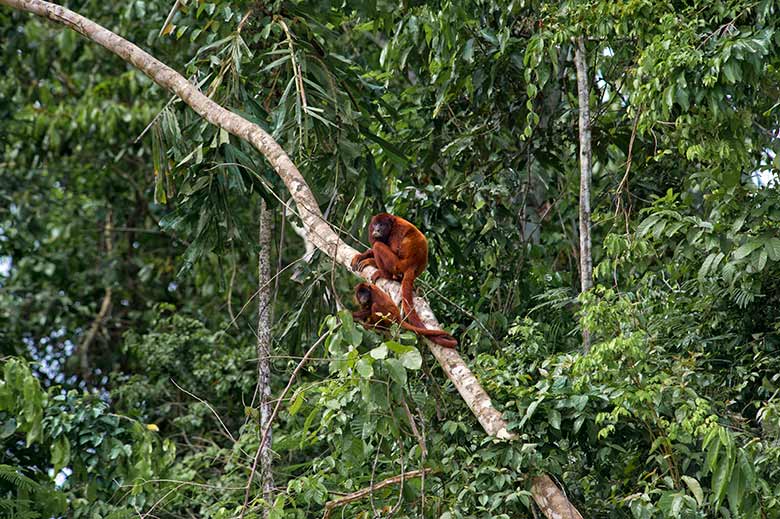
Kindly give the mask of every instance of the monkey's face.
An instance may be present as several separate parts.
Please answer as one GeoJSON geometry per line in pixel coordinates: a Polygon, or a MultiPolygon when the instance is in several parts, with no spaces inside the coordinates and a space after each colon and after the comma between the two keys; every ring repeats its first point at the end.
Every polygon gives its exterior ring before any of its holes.
{"type": "Polygon", "coordinates": [[[382,218],[377,218],[372,222],[371,229],[371,237],[376,240],[383,241],[387,240],[390,234],[391,228],[391,223],[389,220],[382,218]]]}
{"type": "Polygon", "coordinates": [[[360,286],[357,290],[355,295],[357,302],[361,306],[368,306],[371,302],[371,292],[369,288],[362,286],[360,286]]]}

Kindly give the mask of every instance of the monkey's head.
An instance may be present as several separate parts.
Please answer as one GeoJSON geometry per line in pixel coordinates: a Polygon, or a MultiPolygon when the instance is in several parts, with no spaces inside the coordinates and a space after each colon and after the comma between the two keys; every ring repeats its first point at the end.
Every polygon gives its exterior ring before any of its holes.
{"type": "Polygon", "coordinates": [[[387,213],[379,213],[372,218],[369,228],[370,237],[375,240],[384,242],[388,239],[393,225],[394,217],[387,213]]]}
{"type": "Polygon", "coordinates": [[[372,292],[370,287],[368,283],[359,283],[355,288],[355,301],[359,306],[364,307],[370,305],[372,301],[372,292]]]}

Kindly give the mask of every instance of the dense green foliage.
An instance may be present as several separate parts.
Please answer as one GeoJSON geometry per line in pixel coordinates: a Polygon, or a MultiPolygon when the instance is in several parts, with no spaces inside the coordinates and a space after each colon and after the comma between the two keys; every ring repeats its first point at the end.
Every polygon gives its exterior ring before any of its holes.
{"type": "Polygon", "coordinates": [[[255,498],[246,517],[300,518],[322,516],[325,502],[405,471],[427,467],[432,471],[336,510],[345,517],[533,517],[529,475],[552,474],[584,517],[780,518],[780,194],[774,180],[780,168],[780,2],[732,0],[705,2],[503,2],[495,0],[425,2],[179,2],[148,0],[121,4],[73,0],[67,6],[135,42],[191,79],[214,100],[265,127],[289,152],[317,196],[330,222],[360,249],[370,214],[385,209],[415,222],[430,240],[430,266],[418,283],[441,321],[460,338],[459,350],[520,438],[511,443],[490,440],[422,345],[410,333],[385,338],[356,326],[346,310],[356,278],[320,253],[306,258],[294,211],[282,211],[290,195],[261,156],[246,144],[211,126],[130,66],[64,28],[6,8],[0,9],[0,356],[0,517],[236,517],[259,439],[255,346],[259,196],[274,210],[274,323],[273,394],[279,396],[301,356],[319,337],[326,337],[287,393],[273,431],[275,502],[255,498]],[[593,139],[594,290],[578,294],[578,165],[577,102],[572,37],[587,35],[593,139]],[[580,352],[580,323],[592,330],[593,348],[586,356],[580,352]]]}

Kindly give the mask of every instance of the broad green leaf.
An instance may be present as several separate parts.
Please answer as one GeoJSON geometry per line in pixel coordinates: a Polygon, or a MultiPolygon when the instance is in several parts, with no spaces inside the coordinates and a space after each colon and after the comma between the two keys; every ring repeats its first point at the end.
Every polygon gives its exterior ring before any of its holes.
{"type": "Polygon", "coordinates": [[[0,428],[0,439],[5,439],[9,437],[16,432],[17,428],[17,421],[13,418],[9,418],[5,420],[0,428]]]}
{"type": "Polygon", "coordinates": [[[407,378],[406,370],[398,359],[386,359],[383,364],[387,368],[391,378],[400,385],[405,385],[407,378]]]}
{"type": "Polygon", "coordinates": [[[711,266],[713,262],[717,255],[718,254],[712,253],[704,260],[698,272],[698,278],[701,283],[705,282],[711,266]]]}
{"type": "Polygon", "coordinates": [[[61,436],[51,445],[51,462],[54,468],[54,473],[56,474],[70,462],[70,442],[65,436],[61,436]]]}
{"type": "Polygon", "coordinates": [[[294,416],[301,407],[304,401],[304,397],[305,391],[299,390],[301,391],[296,391],[293,400],[288,409],[289,415],[294,416]]]}
{"type": "Polygon", "coordinates": [[[406,353],[415,349],[414,346],[409,345],[405,345],[393,340],[389,340],[384,343],[388,349],[397,355],[400,356],[406,353]]]}
{"type": "Polygon", "coordinates": [[[642,236],[646,235],[655,224],[661,219],[662,215],[658,214],[653,214],[641,222],[637,228],[637,234],[642,236]]]}
{"type": "Polygon", "coordinates": [[[744,258],[753,252],[753,251],[762,246],[762,242],[756,239],[751,238],[745,243],[735,250],[733,254],[735,260],[738,260],[744,258]]]}
{"type": "Polygon", "coordinates": [[[711,441],[707,453],[706,460],[706,464],[710,471],[713,472],[715,471],[719,457],[721,445],[720,441],[711,441]]]}
{"type": "Polygon", "coordinates": [[[722,501],[728,488],[730,482],[733,466],[733,459],[727,456],[721,456],[718,465],[715,470],[712,479],[712,488],[716,505],[719,505],[722,501]]]}
{"type": "Polygon", "coordinates": [[[402,365],[406,368],[412,370],[417,370],[421,368],[422,362],[422,357],[419,351],[416,348],[403,354],[400,358],[402,365]]]}
{"type": "Polygon", "coordinates": [[[551,426],[556,430],[560,430],[561,420],[561,416],[559,411],[554,409],[550,411],[548,417],[548,421],[551,426]]]}
{"type": "Polygon", "coordinates": [[[388,347],[386,343],[382,343],[381,345],[373,349],[369,352],[371,357],[378,360],[381,360],[386,358],[388,354],[388,347]]]}
{"type": "Polygon", "coordinates": [[[703,504],[704,496],[700,483],[696,479],[686,475],[683,475],[681,478],[686,484],[696,500],[697,504],[700,506],[703,504]]]}
{"type": "Polygon", "coordinates": [[[775,261],[780,261],[780,238],[773,237],[767,240],[764,244],[764,246],[770,260],[775,261]]]}
{"type": "Polygon", "coordinates": [[[739,510],[745,493],[744,477],[740,468],[741,467],[735,465],[732,470],[727,492],[727,496],[729,505],[733,510],[739,510]]]}
{"type": "Polygon", "coordinates": [[[673,499],[671,507],[670,512],[673,517],[679,517],[682,509],[683,502],[683,496],[678,494],[673,499]]]}
{"type": "Polygon", "coordinates": [[[367,358],[364,357],[359,360],[356,365],[356,368],[361,377],[366,378],[371,378],[374,374],[374,372],[371,361],[367,358]]]}

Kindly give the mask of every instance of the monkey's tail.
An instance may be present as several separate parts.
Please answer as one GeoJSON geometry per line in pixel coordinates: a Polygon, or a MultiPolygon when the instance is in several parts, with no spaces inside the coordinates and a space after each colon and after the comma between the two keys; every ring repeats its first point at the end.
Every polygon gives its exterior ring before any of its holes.
{"type": "Polygon", "coordinates": [[[410,324],[419,328],[426,329],[425,325],[420,318],[415,309],[413,296],[414,272],[411,271],[404,274],[401,284],[402,292],[402,305],[404,310],[405,320],[410,324]]]}
{"type": "Polygon", "coordinates": [[[433,342],[443,347],[450,348],[455,348],[457,345],[457,340],[445,331],[436,329],[422,328],[403,322],[402,327],[415,333],[424,336],[433,342]]]}
{"type": "Polygon", "coordinates": [[[448,348],[455,348],[458,344],[457,340],[453,337],[447,334],[433,337],[428,337],[431,341],[443,347],[448,348]]]}

